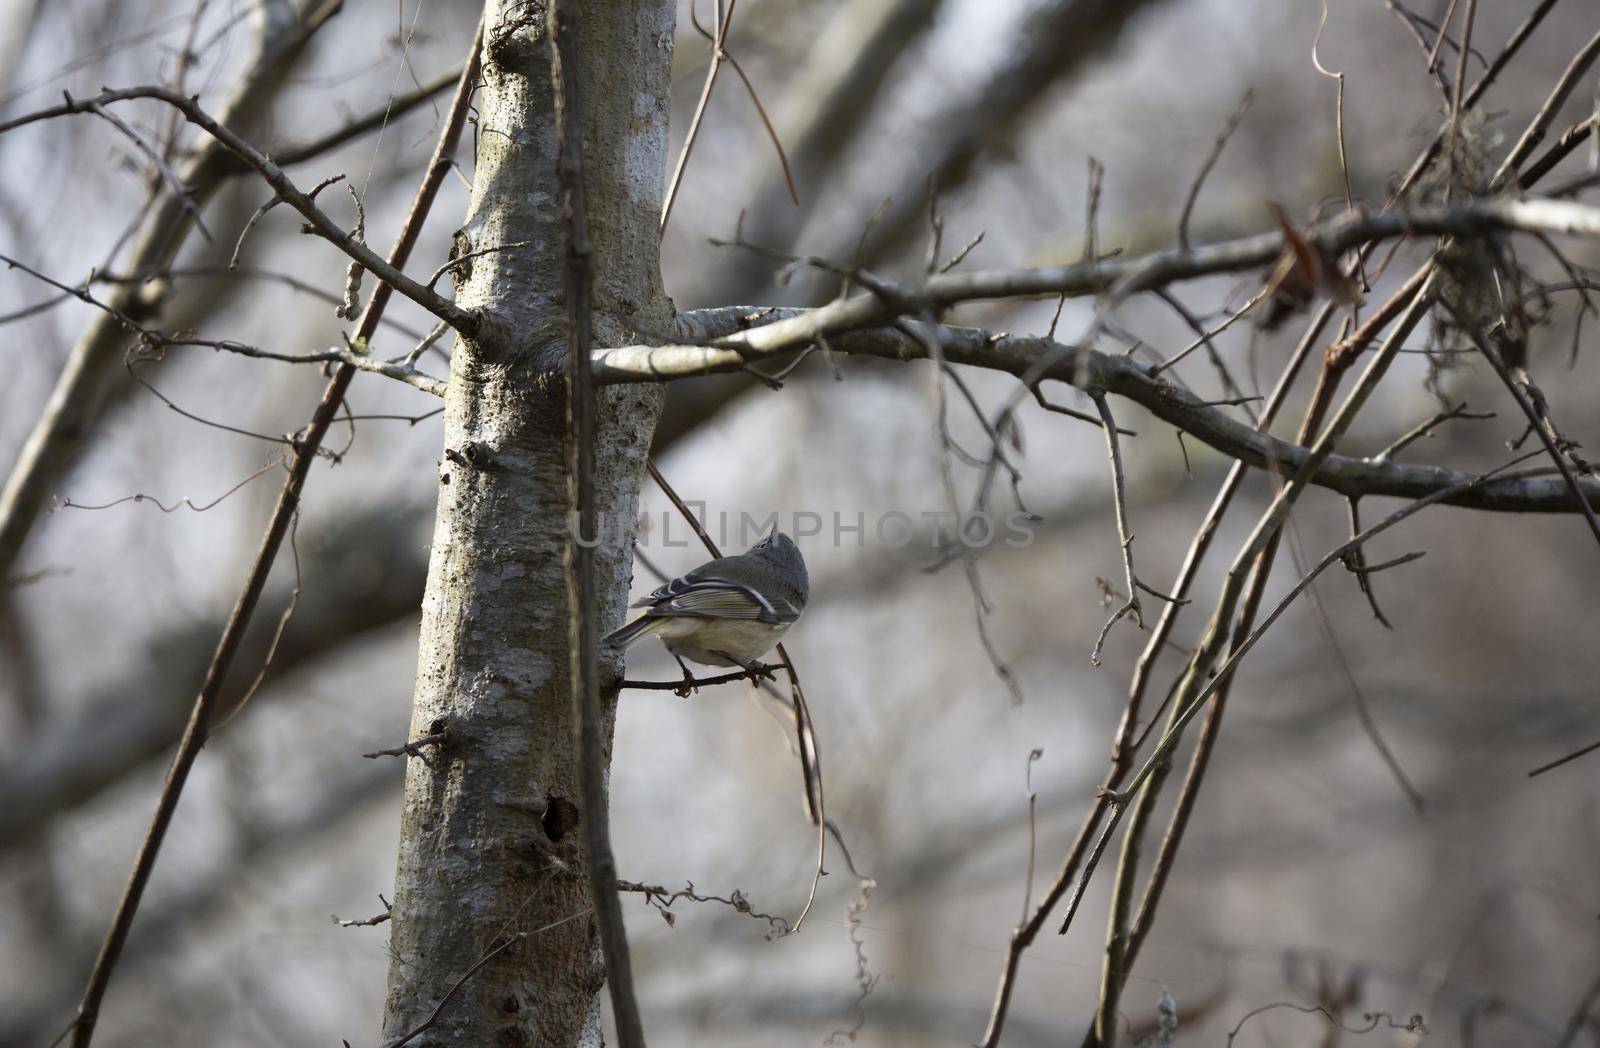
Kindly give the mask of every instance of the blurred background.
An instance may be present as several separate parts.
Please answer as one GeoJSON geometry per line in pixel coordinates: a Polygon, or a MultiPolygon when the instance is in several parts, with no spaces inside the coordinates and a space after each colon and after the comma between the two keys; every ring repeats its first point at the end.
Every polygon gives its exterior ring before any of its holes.
{"type": "MultiPolygon", "coordinates": [[[[817,719],[830,812],[876,887],[857,933],[873,988],[862,1002],[846,912],[858,886],[836,858],[802,934],[769,942],[766,924],[717,905],[676,903],[674,924],[625,895],[644,1017],[654,1045],[817,1043],[846,1030],[858,1045],[970,1044],[981,1036],[1009,934],[1022,912],[1030,839],[1025,770],[1037,795],[1035,900],[1093,798],[1143,635],[1124,621],[1095,669],[1088,656],[1106,613],[1096,579],[1122,577],[1103,440],[1095,428],[1024,405],[1021,495],[1041,519],[1027,547],[990,546],[977,563],[994,609],[985,626],[1026,697],[1015,707],[975,632],[974,598],[959,563],[931,573],[932,543],[882,544],[871,521],[944,509],[932,368],[813,356],[776,393],[745,376],[676,384],[658,438],[657,461],[675,488],[713,513],[866,515],[866,534],[809,538],[812,609],[789,639],[817,719]]],[[[1425,549],[1428,556],[1373,581],[1392,631],[1377,623],[1350,575],[1331,571],[1315,588],[1377,721],[1428,804],[1414,813],[1359,727],[1339,661],[1305,604],[1286,615],[1241,671],[1213,767],[1152,934],[1122,1001],[1130,1030],[1149,1032],[1163,991],[1178,1003],[1180,1043],[1220,1044],[1249,1010],[1277,1001],[1328,1006],[1357,1029],[1366,1012],[1425,1017],[1427,1035],[1380,1028],[1359,1043],[1554,1044],[1600,969],[1600,756],[1530,780],[1527,770],[1600,737],[1600,570],[1579,518],[1430,510],[1373,542],[1373,561],[1425,549]]],[[[1097,219],[1100,249],[1137,253],[1172,243],[1188,186],[1246,88],[1255,98],[1197,201],[1196,241],[1271,229],[1268,200],[1302,222],[1343,206],[1332,81],[1313,66],[1317,0],[744,0],[729,38],[787,149],[801,203],[790,204],[758,115],[735,77],[719,77],[664,240],[665,281],[678,306],[826,300],[838,287],[802,274],[780,286],[769,260],[707,243],[742,227],[752,242],[849,260],[874,209],[891,201],[864,246],[870,265],[906,277],[923,267],[929,175],[940,187],[947,253],[983,232],[963,268],[1071,262],[1083,253],[1091,156],[1106,166],[1097,219]]],[[[362,374],[350,403],[361,421],[329,435],[343,461],[314,467],[296,534],[300,600],[260,692],[201,755],[102,1014],[100,1045],[376,1044],[388,962],[385,926],[341,928],[329,919],[373,916],[392,887],[402,769],[360,754],[404,741],[441,434],[428,396],[362,374]]],[[[272,443],[200,425],[120,375],[105,419],[0,596],[0,1045],[45,1045],[70,1018],[216,637],[277,491],[276,469],[215,501],[277,455],[272,443]]],[[[623,878],[750,899],[756,909],[793,918],[806,898],[815,848],[785,735],[741,687],[679,699],[664,691],[622,695],[612,776],[614,841],[623,878]]],[[[191,39],[187,89],[212,106],[228,95],[252,46],[253,4],[0,1],[0,119],[110,86],[170,81],[191,39]]],[[[161,326],[300,354],[337,343],[343,260],[281,212],[269,214],[226,273],[237,232],[268,190],[236,177],[206,210],[214,242],[191,236],[161,326]]],[[[73,117],[0,137],[0,250],[68,284],[110,272],[149,187],[143,159],[103,121],[73,117]]],[[[252,137],[278,150],[313,139],[455,70],[474,29],[476,5],[346,3],[296,60],[252,137]]],[[[1442,95],[1399,4],[1333,2],[1317,56],[1345,78],[1344,126],[1354,195],[1372,208],[1440,125],[1442,95]]],[[[1397,364],[1345,447],[1371,454],[1438,409],[1437,393],[1499,418],[1449,424],[1401,460],[1485,470],[1525,428],[1493,372],[1474,360],[1416,353],[1397,364]]],[[[1117,401],[1140,576],[1165,591],[1228,462],[1117,401]]],[[[184,411],[270,436],[302,425],[323,383],[316,370],[179,349],[138,373],[184,411]]],[[[0,272],[1,458],[10,467],[92,309],[15,270],[0,272]]],[[[1005,1044],[1074,1044],[1093,1015],[1110,872],[1105,869],[1068,937],[1045,933],[1023,961],[1005,1044]]],[[[369,239],[388,245],[443,118],[442,95],[293,170],[303,185],[342,171],[364,198],[369,239]]],[[[1472,120],[1473,147],[1498,160],[1598,19],[1588,0],[1559,2],[1472,120]]],[[[1567,295],[1533,340],[1531,367],[1569,437],[1600,448],[1600,365],[1567,295]]],[[[1221,570],[1271,491],[1257,476],[1231,514],[1173,639],[1191,647],[1209,612],[1221,570]]],[[[1217,341],[1248,393],[1273,381],[1299,332],[1238,326],[1217,341]]],[[[672,142],[681,145],[710,55],[682,7],[675,59],[672,142]]],[[[1336,1044],[1342,1035],[1319,1016],[1280,1009],[1250,1020],[1236,1044],[1336,1044]]],[[[1312,561],[1348,535],[1343,500],[1314,489],[1295,511],[1294,535],[1312,561]]],[[[1119,310],[1118,325],[1167,354],[1193,337],[1168,305],[1140,299],[1119,310]]],[[[448,180],[411,268],[425,274],[444,261],[467,185],[448,180]]],[[[1054,301],[963,306],[950,321],[1042,334],[1054,301]]],[[[296,580],[282,557],[233,687],[247,685],[296,580]]],[[[647,485],[645,556],[670,575],[704,559],[658,534],[671,506],[647,485]]],[[[1179,285],[1186,307],[1213,320],[1261,286],[1252,276],[1179,285]]],[[[1480,4],[1473,44],[1491,59],[1534,0],[1480,4]]],[[[378,351],[402,353],[432,322],[397,300],[378,351]]],[[[1016,388],[1010,377],[974,371],[966,382],[991,414],[1016,388]]],[[[631,677],[676,677],[664,651],[636,648],[631,677]]],[[[1069,301],[1058,323],[1063,339],[1088,329],[1095,303],[1069,301]]],[[[1180,373],[1197,391],[1222,396],[1216,373],[1198,355],[1180,373]]],[[[954,397],[954,437],[981,449],[984,433],[954,397]]],[[[136,104],[118,112],[154,136],[168,114],[136,104]]],[[[1557,280],[1557,261],[1525,245],[1524,265],[1557,280]]],[[[1421,256],[1404,249],[1374,302],[1421,256]]],[[[1415,0],[1414,14],[1436,25],[1445,0],[1415,0]]],[[[1591,111],[1584,85],[1555,127],[1591,111]]],[[[1151,690],[1163,694],[1183,660],[1171,654],[1151,690]]],[[[1281,556],[1269,602],[1296,576],[1281,556]]]]}

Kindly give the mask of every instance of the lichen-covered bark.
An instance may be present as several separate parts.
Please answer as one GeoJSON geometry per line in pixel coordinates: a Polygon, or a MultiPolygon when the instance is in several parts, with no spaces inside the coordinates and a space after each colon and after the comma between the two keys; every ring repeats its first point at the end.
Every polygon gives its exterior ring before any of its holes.
{"type": "MultiPolygon", "coordinates": [[[[457,253],[523,240],[531,246],[470,259],[458,288],[458,302],[486,316],[481,337],[457,347],[446,402],[439,499],[422,623],[412,738],[448,725],[449,741],[436,758],[410,760],[397,869],[385,1038],[395,1038],[422,1024],[456,981],[491,950],[516,939],[465,984],[415,1045],[570,1045],[599,1043],[599,999],[604,973],[583,875],[569,686],[563,557],[567,516],[563,453],[561,219],[556,207],[553,111],[544,4],[493,0],[487,6],[474,189],[457,253]]],[[[597,276],[596,341],[619,344],[623,314],[647,330],[667,327],[672,314],[659,280],[656,217],[664,182],[668,84],[674,13],[670,0],[576,4],[588,217],[597,276]]],[[[602,628],[619,621],[627,598],[632,528],[644,459],[660,404],[658,389],[602,390],[598,411],[596,491],[604,526],[595,564],[602,628]]],[[[617,694],[604,687],[608,739],[617,694]]],[[[602,679],[615,681],[617,666],[602,665],[602,679]]]]}

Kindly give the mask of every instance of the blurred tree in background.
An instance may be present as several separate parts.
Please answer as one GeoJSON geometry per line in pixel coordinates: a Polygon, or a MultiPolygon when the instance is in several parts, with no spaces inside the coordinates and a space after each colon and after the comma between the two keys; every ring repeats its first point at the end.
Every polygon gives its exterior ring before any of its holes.
{"type": "Polygon", "coordinates": [[[1595,884],[1600,478],[1587,459],[1600,387],[1587,337],[1600,227],[1594,121],[1600,18],[1576,0],[1277,3],[1222,0],[863,0],[345,5],[333,0],[187,0],[146,6],[15,1],[0,13],[0,321],[13,355],[0,435],[12,466],[0,494],[0,655],[6,759],[0,762],[0,1044],[193,1044],[983,1043],[1577,1043],[1600,1036],[1595,884]],[[642,646],[628,669],[594,643],[638,592],[756,537],[740,523],[777,520],[806,550],[814,595],[773,680],[705,684],[681,702],[671,661],[642,646]]]}

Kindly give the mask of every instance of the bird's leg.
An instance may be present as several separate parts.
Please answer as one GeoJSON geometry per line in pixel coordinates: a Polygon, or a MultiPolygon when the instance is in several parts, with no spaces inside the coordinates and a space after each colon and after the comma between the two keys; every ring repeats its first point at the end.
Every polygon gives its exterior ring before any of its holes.
{"type": "Polygon", "coordinates": [[[680,697],[688,697],[692,691],[697,690],[698,682],[681,656],[673,655],[683,673],[683,685],[674,691],[680,697]]]}
{"type": "Polygon", "coordinates": [[[763,679],[776,682],[775,672],[776,667],[765,665],[756,662],[742,660],[723,650],[713,650],[712,653],[726,659],[730,662],[741,667],[751,677],[752,681],[763,679]]]}

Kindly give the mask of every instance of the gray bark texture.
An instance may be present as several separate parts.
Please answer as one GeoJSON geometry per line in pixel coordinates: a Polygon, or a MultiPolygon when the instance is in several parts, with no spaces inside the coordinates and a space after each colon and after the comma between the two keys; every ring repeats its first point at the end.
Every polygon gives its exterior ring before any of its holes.
{"type": "MultiPolygon", "coordinates": [[[[456,301],[484,316],[481,334],[456,349],[446,399],[444,456],[423,616],[411,736],[422,737],[446,725],[450,739],[436,756],[409,761],[396,879],[385,1039],[394,1040],[423,1025],[456,983],[490,952],[506,947],[467,980],[413,1045],[599,1045],[603,968],[582,862],[563,568],[568,515],[563,445],[564,418],[561,217],[557,208],[554,114],[545,4],[492,0],[487,4],[474,187],[457,254],[522,240],[532,246],[478,256],[461,265],[456,301]]],[[[665,177],[669,75],[676,6],[669,0],[569,2],[578,33],[577,70],[589,227],[594,249],[597,345],[618,345],[624,338],[619,312],[646,331],[670,326],[673,311],[661,288],[656,223],[665,177]]],[[[597,407],[596,506],[605,524],[595,555],[601,628],[620,622],[628,596],[632,534],[644,461],[663,394],[655,388],[601,391],[597,407]]],[[[603,656],[601,670],[607,762],[620,666],[603,656]]]]}

